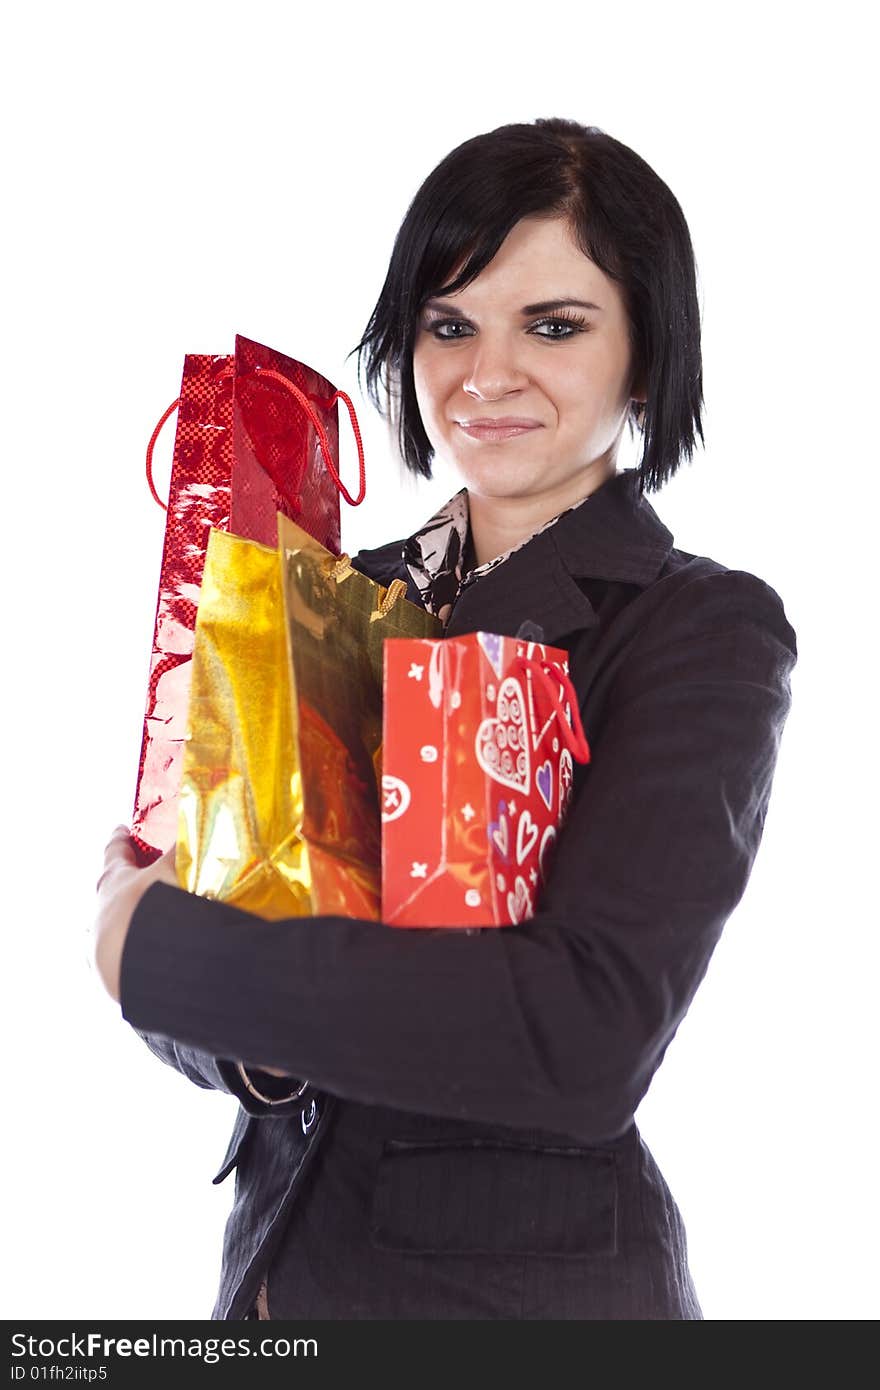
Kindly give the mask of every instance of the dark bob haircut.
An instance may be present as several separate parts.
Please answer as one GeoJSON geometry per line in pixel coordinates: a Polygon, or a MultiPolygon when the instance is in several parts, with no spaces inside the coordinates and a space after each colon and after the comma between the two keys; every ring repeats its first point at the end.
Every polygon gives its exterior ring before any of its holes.
{"type": "Polygon", "coordinates": [[[410,471],[430,479],[433,454],[417,405],[412,358],[420,311],[428,297],[454,293],[468,284],[489,264],[516,223],[527,215],[566,215],[582,251],[620,287],[628,318],[633,365],[632,383],[643,380],[647,403],[630,407],[629,432],[641,431],[640,492],[657,491],[693,453],[697,432],[702,442],[702,367],[695,259],[689,231],[681,207],[668,187],[639,155],[598,128],[558,117],[502,126],[468,140],[451,151],[426,178],[413,199],[396,236],[385,281],[357,351],[359,381],[364,360],[368,397],[395,430],[401,457],[410,471]],[[460,274],[449,283],[448,278],[460,264],[460,274]]]}

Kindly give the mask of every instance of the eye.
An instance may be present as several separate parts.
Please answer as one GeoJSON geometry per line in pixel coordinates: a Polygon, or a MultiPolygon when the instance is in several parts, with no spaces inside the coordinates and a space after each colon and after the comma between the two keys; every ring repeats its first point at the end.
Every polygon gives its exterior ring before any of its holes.
{"type": "MultiPolygon", "coordinates": [[[[526,331],[535,336],[550,341],[566,341],[583,331],[589,331],[590,326],[584,318],[576,314],[560,313],[537,321],[526,331]],[[548,332],[540,331],[545,329],[553,330],[548,332]]],[[[448,318],[429,321],[422,326],[438,341],[456,341],[468,336],[473,336],[473,328],[466,320],[448,318]]]]}
{"type": "Polygon", "coordinates": [[[564,341],[575,336],[579,332],[588,330],[589,326],[584,318],[578,315],[564,313],[545,318],[535,323],[529,331],[537,336],[547,338],[552,341],[564,341]],[[555,333],[537,333],[537,330],[545,327],[562,328],[563,332],[555,333]]]}
{"type": "Polygon", "coordinates": [[[469,331],[462,335],[455,333],[443,333],[438,330],[446,328],[454,329],[463,328],[470,331],[470,326],[462,320],[445,319],[432,321],[425,325],[428,331],[436,338],[441,341],[454,340],[461,336],[470,336],[469,331]]]}

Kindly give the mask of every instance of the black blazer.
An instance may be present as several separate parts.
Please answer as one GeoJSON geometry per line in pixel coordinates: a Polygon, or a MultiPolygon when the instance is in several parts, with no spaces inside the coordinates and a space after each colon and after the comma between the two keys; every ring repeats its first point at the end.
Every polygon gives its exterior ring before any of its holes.
{"type": "MultiPolygon", "coordinates": [[[[681,550],[637,486],[637,473],[625,471],[460,594],[446,635],[482,630],[514,635],[526,618],[541,625],[546,642],[567,648],[593,758],[575,769],[574,795],[542,902],[530,922],[476,933],[393,930],[383,924],[332,917],[269,922],[160,883],[147,890],[133,916],[121,968],[121,1012],[157,1055],[196,1083],[236,1094],[241,1106],[217,1183],[237,1166],[235,1202],[227,1224],[215,1319],[246,1317],[337,1105],[374,1107],[383,1127],[370,1234],[376,1244],[424,1260],[455,1252],[493,1254],[517,1262],[508,1317],[699,1318],[678,1212],[632,1118],[694,995],[725,922],[744,892],[762,835],[798,648],[778,594],[757,576],[681,550]],[[248,1094],[232,1058],[283,1069],[310,1082],[303,1100],[271,1107],[248,1094]]],[[[356,556],[356,567],[382,582],[408,577],[398,542],[356,556]]]]}

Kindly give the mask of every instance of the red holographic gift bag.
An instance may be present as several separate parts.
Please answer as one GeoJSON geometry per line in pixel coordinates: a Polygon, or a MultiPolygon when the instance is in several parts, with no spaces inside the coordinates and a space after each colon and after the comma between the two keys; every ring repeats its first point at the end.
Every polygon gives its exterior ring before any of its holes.
{"type": "Polygon", "coordinates": [[[588,762],[590,757],[564,650],[495,634],[477,633],[439,640],[387,639],[384,646],[382,824],[382,918],[386,924],[402,927],[511,925],[533,916],[571,796],[574,761],[588,762]]]}
{"type": "Polygon", "coordinates": [[[154,487],[151,472],[152,452],[159,430],[176,407],[178,414],[146,705],[131,834],[141,863],[147,863],[172,846],[177,837],[177,800],[181,774],[196,614],[209,532],[215,527],[273,547],[277,544],[277,512],[282,512],[334,554],[340,551],[340,492],[351,505],[358,505],[365,496],[364,459],[359,427],[351,400],[313,369],[275,350],[237,335],[234,355],[186,354],[180,395],[157,424],[147,450],[147,477],[154,499],[165,508],[154,487]],[[353,499],[340,480],[337,399],[348,407],[358,452],[360,483],[358,496],[353,499]]]}

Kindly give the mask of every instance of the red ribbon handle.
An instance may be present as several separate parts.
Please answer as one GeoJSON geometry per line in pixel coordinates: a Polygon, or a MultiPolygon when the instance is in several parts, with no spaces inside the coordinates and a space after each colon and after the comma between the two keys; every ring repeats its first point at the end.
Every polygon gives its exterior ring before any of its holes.
{"type": "Polygon", "coordinates": [[[518,657],[516,662],[542,692],[553,715],[558,718],[561,736],[575,761],[587,764],[590,760],[591,754],[580,716],[578,697],[570,679],[559,666],[549,661],[523,657],[518,657]],[[570,707],[571,723],[564,716],[564,706],[567,700],[570,707]],[[554,680],[558,686],[554,690],[554,680]]]}
{"type": "MultiPolygon", "coordinates": [[[[365,465],[362,439],[354,407],[350,397],[343,391],[335,390],[331,399],[313,398],[321,407],[329,410],[339,399],[344,402],[348,410],[358,453],[359,477],[359,490],[357,498],[353,498],[343,483],[333,463],[328,437],[321,421],[313,409],[310,398],[280,373],[268,368],[257,368],[255,372],[245,374],[275,380],[292,394],[304,408],[316,431],[325,463],[340,493],[351,506],[358,506],[364,501],[366,490],[365,465]]],[[[154,448],[161,429],[179,404],[179,397],[164,412],[152,433],[146,452],[146,476],[151,493],[157,504],[167,511],[167,504],[158,496],[152,474],[152,461],[154,448]]],[[[220,380],[232,375],[231,371],[222,373],[220,380]]]]}

